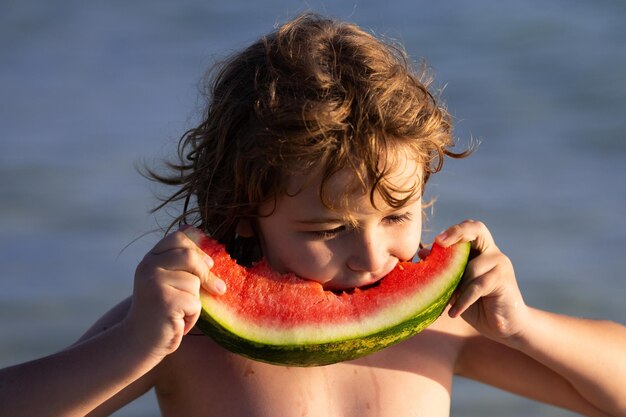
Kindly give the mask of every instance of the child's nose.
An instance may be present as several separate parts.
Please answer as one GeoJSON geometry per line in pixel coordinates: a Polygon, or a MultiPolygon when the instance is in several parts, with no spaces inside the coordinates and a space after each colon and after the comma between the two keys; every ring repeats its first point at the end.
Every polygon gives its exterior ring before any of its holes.
{"type": "Polygon", "coordinates": [[[386,253],[387,253],[385,244],[381,239],[377,239],[370,233],[365,232],[358,234],[355,238],[355,242],[351,255],[348,259],[347,264],[350,269],[360,272],[373,272],[380,271],[385,265],[387,257],[386,253]]]}

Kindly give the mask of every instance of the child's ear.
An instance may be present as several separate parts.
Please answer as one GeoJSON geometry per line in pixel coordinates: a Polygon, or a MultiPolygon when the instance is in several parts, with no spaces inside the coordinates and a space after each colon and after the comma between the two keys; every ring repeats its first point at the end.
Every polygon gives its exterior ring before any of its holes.
{"type": "Polygon", "coordinates": [[[240,219],[237,224],[236,229],[235,231],[238,236],[246,238],[254,237],[255,233],[254,234],[254,229],[250,220],[251,219],[240,219]]]}

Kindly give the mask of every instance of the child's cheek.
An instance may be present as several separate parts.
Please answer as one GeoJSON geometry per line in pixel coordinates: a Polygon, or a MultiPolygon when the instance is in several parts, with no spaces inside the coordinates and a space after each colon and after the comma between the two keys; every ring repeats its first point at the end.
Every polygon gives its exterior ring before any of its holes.
{"type": "Polygon", "coordinates": [[[292,244],[283,247],[280,253],[274,252],[270,263],[274,269],[282,273],[293,273],[303,278],[313,280],[322,283],[326,282],[332,279],[334,273],[335,253],[324,241],[317,242],[292,242],[292,244]],[[273,262],[276,266],[272,265],[273,262]]]}
{"type": "Polygon", "coordinates": [[[402,261],[407,261],[413,259],[419,249],[419,245],[421,241],[421,222],[412,224],[392,239],[392,245],[391,253],[393,254],[402,261]]]}
{"type": "Polygon", "coordinates": [[[322,283],[328,282],[336,275],[341,257],[340,253],[342,248],[340,244],[330,244],[323,242],[318,242],[315,244],[308,246],[302,256],[298,257],[301,270],[300,276],[322,283]],[[338,246],[336,249],[334,246],[338,246]]]}

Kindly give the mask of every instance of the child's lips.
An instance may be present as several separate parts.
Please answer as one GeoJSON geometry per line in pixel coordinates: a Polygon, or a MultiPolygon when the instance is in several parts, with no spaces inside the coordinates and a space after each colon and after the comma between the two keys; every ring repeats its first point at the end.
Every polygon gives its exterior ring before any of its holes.
{"type": "Polygon", "coordinates": [[[345,277],[341,279],[335,280],[329,282],[324,285],[324,289],[334,291],[348,291],[353,290],[357,288],[367,287],[373,285],[383,277],[377,278],[373,277],[370,275],[366,275],[364,276],[355,276],[345,277]]]}

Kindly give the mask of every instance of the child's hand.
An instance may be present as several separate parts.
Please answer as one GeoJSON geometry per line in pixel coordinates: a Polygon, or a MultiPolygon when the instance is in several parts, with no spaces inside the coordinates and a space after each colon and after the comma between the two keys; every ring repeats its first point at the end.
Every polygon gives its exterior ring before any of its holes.
{"type": "Polygon", "coordinates": [[[210,272],[213,262],[211,258],[203,252],[183,232],[179,231],[165,237],[147,254],[137,267],[131,308],[125,321],[130,327],[133,341],[144,349],[161,358],[176,350],[185,334],[195,325],[201,310],[201,304],[199,298],[201,288],[216,295],[223,294],[226,290],[224,282],[210,272]]]}
{"type": "Polygon", "coordinates": [[[452,299],[449,315],[453,317],[461,316],[482,334],[493,339],[506,339],[519,333],[523,328],[527,310],[516,282],[514,271],[511,261],[499,250],[486,226],[482,222],[467,220],[461,223],[451,227],[437,236],[434,241],[443,246],[448,246],[461,241],[471,242],[472,251],[464,276],[452,299]]]}

